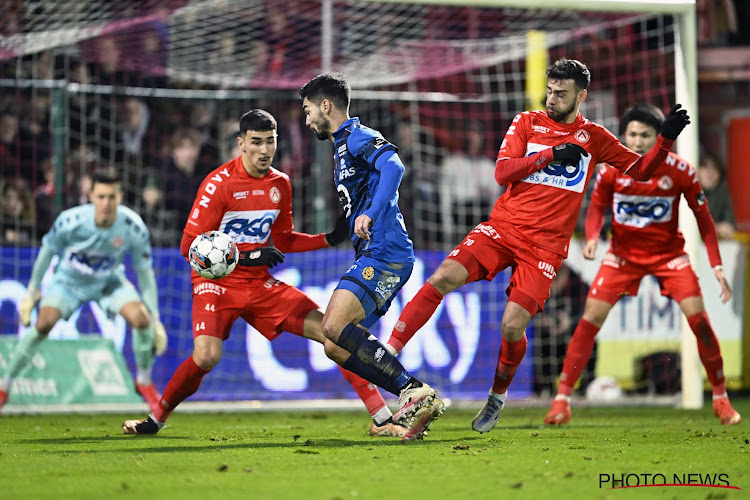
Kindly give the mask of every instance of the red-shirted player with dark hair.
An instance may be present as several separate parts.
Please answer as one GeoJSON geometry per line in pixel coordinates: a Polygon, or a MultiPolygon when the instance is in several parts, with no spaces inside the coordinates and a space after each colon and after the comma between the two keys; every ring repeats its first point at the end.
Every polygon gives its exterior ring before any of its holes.
{"type": "MultiPolygon", "coordinates": [[[[232,325],[240,316],[271,341],[285,331],[323,343],[325,338],[321,330],[322,312],[314,302],[301,291],[272,277],[267,269],[283,261],[283,252],[305,252],[336,245],[349,237],[349,230],[342,216],[331,233],[314,235],[296,232],[293,228],[291,183],[287,175],[271,167],[277,145],[277,123],[273,116],[264,110],[253,109],[240,119],[238,143],[242,155],[208,174],[200,187],[184,230],[180,251],[186,256],[195,237],[207,231],[218,230],[234,237],[240,251],[239,265],[231,274],[219,280],[208,280],[192,272],[193,298],[192,315],[194,351],[176,370],[164,391],[158,408],[145,420],[128,420],[122,426],[125,434],[156,434],[177,405],[197,391],[202,379],[221,359],[222,342],[228,338],[232,325]],[[276,247],[268,247],[271,237],[276,247]]],[[[407,428],[393,422],[391,412],[376,387],[352,373],[342,369],[342,373],[362,399],[374,419],[369,430],[370,435],[402,437],[407,428]]],[[[350,354],[339,347],[339,352],[329,356],[341,365],[350,354]]]]}
{"type": "MultiPolygon", "coordinates": [[[[550,425],[563,425],[571,419],[570,401],[574,387],[592,353],[595,337],[615,303],[623,296],[637,294],[641,279],[649,273],[658,279],[663,295],[670,297],[679,304],[697,338],[699,354],[712,387],[714,412],[724,425],[738,424],[742,418],[731,406],[726,392],[723,364],[719,343],[707,317],[697,277],[684,250],[684,239],[678,227],[680,195],[684,196],[696,218],[699,230],[707,249],[710,264],[721,287],[721,299],[725,303],[731,298],[732,292],[721,265],[716,229],[694,168],[671,152],[647,182],[639,182],[623,175],[615,168],[604,167],[597,175],[592,201],[586,216],[586,241],[583,251],[584,258],[594,259],[606,209],[611,205],[613,213],[611,246],[589,291],[582,317],[568,345],[556,397],[544,421],[550,425]]],[[[652,105],[637,105],[625,111],[621,122],[626,146],[638,153],[648,151],[656,141],[664,119],[662,112],[652,105]]]]}
{"type": "Polygon", "coordinates": [[[579,106],[585,100],[591,74],[584,64],[576,60],[560,59],[548,68],[546,111],[522,112],[514,118],[500,147],[495,172],[497,183],[509,186],[496,202],[487,222],[479,224],[448,256],[411,301],[405,307],[388,342],[389,349],[396,352],[426,323],[446,294],[469,282],[493,279],[497,273],[508,267],[512,268],[507,303],[501,323],[501,348],[492,386],[487,402],[472,421],[472,428],[481,433],[490,431],[496,424],[505,401],[507,390],[526,351],[525,329],[534,314],[542,309],[550,293],[550,286],[562,261],[567,255],[568,247],[585,189],[597,163],[606,162],[634,178],[646,180],[663,161],[677,136],[689,122],[687,112],[674,106],[653,148],[643,156],[628,149],[605,128],[586,119],[579,112],[579,106]]]}

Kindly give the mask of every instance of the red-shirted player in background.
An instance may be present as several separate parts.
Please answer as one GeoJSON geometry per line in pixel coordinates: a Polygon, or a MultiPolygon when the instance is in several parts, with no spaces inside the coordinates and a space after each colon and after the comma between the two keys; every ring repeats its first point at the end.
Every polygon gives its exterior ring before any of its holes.
{"type": "MultiPolygon", "coordinates": [[[[218,230],[233,236],[240,251],[239,266],[229,275],[219,280],[208,280],[192,272],[193,298],[192,316],[194,351],[176,370],[164,391],[158,408],[145,420],[128,420],[121,425],[126,434],[157,434],[176,406],[197,391],[202,379],[220,360],[223,341],[227,339],[234,321],[241,317],[271,341],[285,331],[323,343],[325,338],[321,329],[322,312],[314,302],[301,291],[272,277],[267,269],[283,261],[283,252],[304,252],[336,245],[349,237],[349,230],[342,216],[331,233],[312,235],[293,231],[292,194],[289,176],[271,167],[277,145],[277,123],[273,116],[264,110],[254,109],[242,116],[239,126],[240,134],[237,140],[242,155],[211,172],[201,184],[184,231],[181,247],[182,255],[187,256],[191,244],[196,236],[210,230],[218,230]],[[277,248],[268,246],[270,237],[277,248]]],[[[377,388],[351,372],[341,369],[342,373],[362,399],[373,418],[369,435],[399,437],[407,430],[404,426],[393,423],[392,415],[377,388]]],[[[340,355],[335,360],[341,365],[350,354],[339,347],[340,355]]]]}
{"type": "MultiPolygon", "coordinates": [[[[583,251],[584,258],[594,259],[606,209],[611,205],[613,213],[611,246],[589,291],[582,317],[568,345],[556,397],[544,421],[550,425],[563,425],[571,419],[570,401],[574,387],[593,350],[594,339],[615,303],[623,296],[637,294],[641,278],[650,274],[657,278],[663,295],[670,297],[678,303],[697,339],[699,354],[712,387],[714,412],[724,425],[738,424],[742,418],[731,406],[726,392],[723,364],[719,343],[708,319],[697,277],[684,250],[684,238],[678,227],[680,195],[684,196],[695,216],[716,278],[720,285],[722,303],[731,299],[732,291],[722,268],[716,229],[694,168],[671,152],[666,159],[656,170],[649,181],[639,182],[622,175],[617,169],[605,167],[598,173],[592,198],[586,219],[586,241],[583,251]]],[[[625,131],[625,144],[635,152],[644,153],[654,145],[665,118],[662,112],[652,105],[638,105],[624,112],[621,124],[625,131]]]]}
{"type": "Polygon", "coordinates": [[[674,106],[653,148],[642,156],[628,149],[603,127],[584,118],[578,111],[587,94],[591,74],[584,64],[576,60],[560,59],[548,68],[546,111],[523,112],[515,117],[500,148],[495,173],[497,183],[509,186],[496,202],[487,222],[480,223],[448,256],[417,294],[405,307],[388,342],[389,349],[396,353],[426,323],[446,294],[469,282],[493,279],[497,273],[508,267],[512,268],[507,303],[501,323],[501,347],[493,383],[487,402],[472,421],[472,428],[481,433],[490,431],[496,424],[505,401],[507,390],[526,351],[527,342],[525,330],[533,315],[542,309],[550,293],[550,286],[563,259],[567,256],[568,246],[586,187],[597,163],[606,162],[634,178],[646,180],[663,161],[677,136],[689,122],[686,111],[674,106]]]}

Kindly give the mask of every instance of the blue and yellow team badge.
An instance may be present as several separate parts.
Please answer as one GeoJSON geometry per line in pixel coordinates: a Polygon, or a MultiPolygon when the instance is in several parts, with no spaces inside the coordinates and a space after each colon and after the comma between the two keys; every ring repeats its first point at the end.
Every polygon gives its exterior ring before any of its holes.
{"type": "Polygon", "coordinates": [[[367,266],[369,267],[364,268],[362,272],[362,275],[365,280],[372,280],[375,274],[374,269],[372,266],[367,266]]]}

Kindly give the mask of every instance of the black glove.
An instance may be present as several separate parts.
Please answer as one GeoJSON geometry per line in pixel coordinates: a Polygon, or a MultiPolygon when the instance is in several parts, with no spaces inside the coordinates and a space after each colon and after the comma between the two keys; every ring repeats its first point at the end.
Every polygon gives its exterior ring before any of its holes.
{"type": "Polygon", "coordinates": [[[325,234],[325,238],[329,246],[332,247],[337,245],[351,237],[350,230],[345,213],[342,213],[337,220],[334,229],[330,232],[325,234]]]}
{"type": "Polygon", "coordinates": [[[564,165],[568,164],[573,165],[577,165],[582,157],[588,155],[584,148],[577,144],[571,143],[565,143],[553,147],[553,156],[555,161],[564,165]]]}
{"type": "Polygon", "coordinates": [[[676,104],[671,108],[667,117],[662,125],[661,135],[666,139],[675,140],[681,132],[690,122],[690,118],[687,113],[687,110],[681,108],[681,104],[676,104]]]}
{"type": "Polygon", "coordinates": [[[271,268],[284,261],[284,254],[274,247],[263,247],[253,250],[241,251],[238,263],[239,265],[248,267],[259,266],[267,266],[271,268]]]}

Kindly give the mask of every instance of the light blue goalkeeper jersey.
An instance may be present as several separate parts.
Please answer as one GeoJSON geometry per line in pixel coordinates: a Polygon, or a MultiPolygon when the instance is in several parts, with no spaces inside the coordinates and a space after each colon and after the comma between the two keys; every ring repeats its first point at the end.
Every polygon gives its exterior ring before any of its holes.
{"type": "Polygon", "coordinates": [[[138,274],[150,272],[152,264],[152,258],[149,232],[141,217],[130,208],[120,205],[117,209],[117,218],[109,228],[96,227],[93,204],[89,204],[66,209],[57,218],[52,228],[42,239],[43,248],[61,257],[54,273],[64,274],[66,278],[85,284],[108,279],[116,275],[124,275],[123,260],[129,251],[133,264],[138,274]]]}

